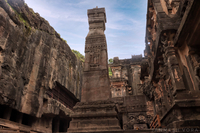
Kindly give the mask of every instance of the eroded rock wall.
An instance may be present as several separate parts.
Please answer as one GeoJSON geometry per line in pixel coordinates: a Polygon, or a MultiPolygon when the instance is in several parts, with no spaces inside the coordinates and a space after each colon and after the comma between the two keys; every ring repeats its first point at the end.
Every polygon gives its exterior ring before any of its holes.
{"type": "Polygon", "coordinates": [[[42,98],[45,90],[50,89],[54,87],[56,81],[69,90],[79,99],[80,99],[82,75],[82,62],[78,60],[71,50],[67,43],[61,39],[58,33],[51,27],[47,21],[38,14],[33,12],[33,10],[26,5],[23,0],[16,0],[18,1],[10,0],[0,0],[0,104],[4,104],[16,109],[24,113],[35,115],[38,113],[39,109],[43,103],[38,97],[42,98]]]}

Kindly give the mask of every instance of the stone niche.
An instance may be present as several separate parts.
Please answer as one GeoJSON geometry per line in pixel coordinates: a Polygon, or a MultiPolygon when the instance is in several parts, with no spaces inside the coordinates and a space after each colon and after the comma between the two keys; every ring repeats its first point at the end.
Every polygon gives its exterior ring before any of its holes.
{"type": "Polygon", "coordinates": [[[148,129],[151,121],[153,117],[153,109],[149,108],[152,106],[146,98],[146,96],[142,95],[139,95],[135,96],[127,96],[121,99],[121,103],[124,103],[118,106],[118,111],[121,117],[122,121],[123,130],[131,130],[129,129],[136,130],[141,130],[148,129]]]}

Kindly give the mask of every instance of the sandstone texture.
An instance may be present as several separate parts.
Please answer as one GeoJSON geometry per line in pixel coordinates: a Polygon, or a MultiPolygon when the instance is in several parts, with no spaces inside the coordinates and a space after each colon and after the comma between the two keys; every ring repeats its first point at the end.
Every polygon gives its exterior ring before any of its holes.
{"type": "Polygon", "coordinates": [[[200,54],[200,31],[200,0],[148,0],[147,13],[147,19],[144,56],[140,55],[133,56],[129,59],[120,60],[116,56],[110,66],[113,74],[111,78],[108,77],[108,66],[107,45],[104,32],[106,20],[105,8],[94,8],[88,10],[89,31],[85,43],[85,62],[80,62],[72,52],[68,45],[50,25],[46,20],[41,17],[25,4],[23,0],[0,0],[0,132],[50,133],[55,132],[82,133],[86,132],[95,133],[108,133],[157,132],[166,132],[166,128],[171,132],[196,132],[200,131],[200,54]]]}
{"type": "Polygon", "coordinates": [[[59,108],[66,113],[66,107],[62,107],[61,103],[57,101],[47,100],[47,107],[44,103],[45,99],[50,99],[44,95],[46,91],[55,88],[57,82],[70,91],[79,99],[81,95],[82,68],[82,62],[77,59],[66,42],[61,39],[58,33],[50,26],[48,22],[37,13],[34,13],[33,10],[26,5],[23,0],[0,0],[0,104],[7,105],[23,113],[30,114],[37,117],[41,117],[43,113],[57,114],[60,112],[53,108],[59,108]]]}
{"type": "Polygon", "coordinates": [[[108,73],[108,64],[107,45],[105,36],[104,32],[106,19],[105,8],[93,8],[88,10],[89,32],[86,38],[85,51],[85,59],[83,75],[83,80],[82,97],[81,101],[76,104],[73,109],[75,114],[71,114],[72,120],[70,124],[68,132],[70,133],[89,132],[96,132],[101,131],[99,132],[112,131],[120,131],[121,129],[119,121],[117,117],[118,116],[116,108],[115,102],[109,99],[111,97],[110,92],[110,85],[108,73]]]}
{"type": "Polygon", "coordinates": [[[100,100],[106,100],[111,97],[110,96],[109,84],[108,67],[108,62],[107,45],[106,38],[104,33],[106,20],[105,9],[103,8],[95,8],[93,9],[89,9],[88,11],[89,31],[89,32],[86,38],[85,47],[85,59],[83,77],[82,100],[81,98],[82,103],[83,102],[93,101],[100,100]]]}
{"type": "Polygon", "coordinates": [[[153,102],[154,106],[154,118],[150,126],[153,128],[165,127],[168,128],[199,128],[199,124],[200,119],[199,115],[200,101],[199,85],[200,81],[199,79],[200,75],[200,54],[199,56],[200,45],[199,44],[200,40],[198,36],[200,35],[200,26],[199,22],[200,18],[200,10],[199,8],[200,4],[200,0],[148,0],[147,15],[146,35],[145,42],[146,40],[145,56],[148,60],[148,64],[146,68],[147,72],[147,75],[143,75],[142,81],[143,83],[141,86],[145,95],[153,102]]]}

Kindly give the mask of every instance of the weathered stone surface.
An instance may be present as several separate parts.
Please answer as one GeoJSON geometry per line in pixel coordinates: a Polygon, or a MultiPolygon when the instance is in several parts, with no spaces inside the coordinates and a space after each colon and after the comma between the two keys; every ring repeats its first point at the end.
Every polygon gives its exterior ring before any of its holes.
{"type": "Polygon", "coordinates": [[[117,116],[116,107],[115,102],[114,102],[111,100],[106,100],[104,101],[85,102],[76,103],[78,104],[74,107],[74,114],[71,114],[72,120],[70,123],[70,127],[68,131],[70,133],[84,132],[85,131],[89,132],[94,131],[92,132],[103,131],[117,131],[121,130],[118,119],[116,118],[117,116]]]}
{"type": "Polygon", "coordinates": [[[133,95],[131,96],[126,96],[121,98],[112,98],[112,99],[118,106],[118,112],[120,115],[123,126],[123,130],[140,130],[147,129],[151,122],[154,115],[153,114],[153,110],[151,102],[147,100],[145,95],[133,95]]]}
{"type": "MultiPolygon", "coordinates": [[[[47,110],[43,111],[42,109],[44,105],[44,94],[46,90],[55,88],[55,82],[59,83],[63,86],[71,91],[76,96],[80,99],[81,90],[82,70],[82,62],[80,62],[72,52],[69,46],[64,42],[53,28],[49,24],[46,20],[41,17],[26,5],[23,0],[14,1],[12,0],[1,0],[0,3],[0,104],[8,105],[13,108],[23,113],[30,114],[34,116],[41,117],[43,113],[41,112],[48,112],[54,114],[59,113],[53,109],[48,108],[47,110]]],[[[50,105],[54,108],[61,108],[58,102],[53,105],[51,101],[50,105]]],[[[64,111],[67,109],[60,109],[64,111]]]]}
{"type": "Polygon", "coordinates": [[[121,129],[119,121],[117,118],[118,114],[117,114],[115,102],[109,100],[110,96],[109,80],[108,73],[107,50],[107,46],[104,32],[105,28],[106,17],[104,8],[96,8],[88,10],[88,17],[90,29],[88,34],[86,38],[85,53],[85,63],[83,75],[83,82],[82,95],[81,102],[77,103],[73,109],[75,113],[70,115],[72,118],[68,132],[70,133],[89,132],[96,132],[101,131],[99,132],[110,131],[120,131],[121,129]]]}
{"type": "Polygon", "coordinates": [[[105,36],[104,32],[105,28],[106,17],[104,8],[96,8],[92,9],[88,10],[89,32],[86,38],[85,51],[85,59],[83,77],[82,97],[81,100],[83,102],[101,100],[105,100],[109,98],[110,98],[109,82],[108,69],[108,64],[107,59],[108,61],[107,49],[107,45],[105,36]]]}
{"type": "Polygon", "coordinates": [[[200,56],[199,52],[200,32],[200,0],[148,0],[147,20],[145,57],[140,56],[133,56],[132,59],[120,60],[116,57],[112,66],[113,76],[111,82],[111,90],[115,93],[114,98],[110,98],[110,94],[107,61],[107,46],[104,32],[105,28],[106,17],[104,8],[96,8],[88,10],[89,32],[86,38],[86,43],[85,50],[86,56],[84,72],[82,73],[82,64],[71,51],[68,45],[61,39],[59,35],[48,23],[25,4],[23,0],[0,0],[0,127],[6,132],[4,129],[14,132],[59,132],[67,131],[71,118],[67,117],[70,115],[72,120],[68,131],[72,133],[87,132],[103,133],[110,132],[120,133],[139,132],[162,132],[167,130],[159,128],[166,127],[175,132],[196,132],[200,131],[199,127],[200,117],[200,95],[199,91],[200,85],[200,56]],[[81,86],[82,88],[82,101],[78,103],[76,97],[80,98],[81,86]],[[153,128],[158,128],[154,130],[147,130],[149,125],[153,128]],[[82,87],[82,74],[84,77],[82,87]],[[67,88],[72,92],[65,91],[67,88]],[[76,106],[72,109],[75,103],[76,106]]]}
{"type": "Polygon", "coordinates": [[[140,90],[141,81],[140,83],[141,72],[142,60],[143,60],[142,55],[135,55],[131,57],[133,58],[128,59],[124,59],[120,60],[119,59],[118,57],[114,57],[113,62],[112,64],[109,64],[109,66],[112,72],[112,76],[110,78],[111,86],[110,84],[111,93],[112,97],[122,97],[132,95],[140,95],[144,93],[142,92],[144,91],[140,90]]]}
{"type": "Polygon", "coordinates": [[[143,81],[142,87],[145,95],[154,103],[154,120],[152,123],[152,128],[164,127],[173,128],[194,128],[199,127],[198,123],[199,119],[199,99],[199,73],[199,38],[196,37],[200,34],[199,30],[199,21],[200,9],[198,8],[200,5],[200,1],[196,0],[190,0],[192,1],[184,0],[183,1],[177,0],[153,0],[155,1],[148,0],[147,22],[146,39],[146,44],[145,55],[148,59],[149,65],[144,69],[148,69],[148,75],[141,77],[143,81]]]}

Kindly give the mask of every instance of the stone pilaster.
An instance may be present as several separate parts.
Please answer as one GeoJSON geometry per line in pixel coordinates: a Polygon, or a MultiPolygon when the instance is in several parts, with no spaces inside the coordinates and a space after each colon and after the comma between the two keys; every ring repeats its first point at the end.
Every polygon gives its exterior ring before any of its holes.
{"type": "Polygon", "coordinates": [[[167,64],[168,68],[168,73],[169,71],[172,82],[173,88],[173,92],[172,92],[174,96],[177,92],[178,91],[185,90],[185,88],[182,77],[180,73],[179,65],[178,62],[175,52],[175,48],[173,42],[174,33],[168,32],[170,33],[166,33],[163,35],[163,39],[162,42],[164,46],[164,50],[167,64]]]}
{"type": "Polygon", "coordinates": [[[132,85],[133,95],[142,95],[143,94],[143,90],[138,89],[141,87],[139,87],[140,83],[141,68],[141,66],[139,65],[133,65],[131,66],[132,76],[132,85]]]}

